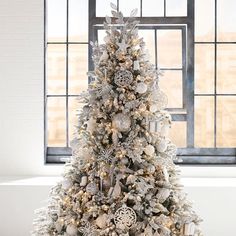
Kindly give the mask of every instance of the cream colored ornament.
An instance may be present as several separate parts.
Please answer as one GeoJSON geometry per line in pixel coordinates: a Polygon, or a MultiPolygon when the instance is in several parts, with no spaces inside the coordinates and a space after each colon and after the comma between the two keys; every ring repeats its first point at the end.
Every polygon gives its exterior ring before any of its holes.
{"type": "Polygon", "coordinates": [[[151,165],[148,165],[147,169],[148,173],[153,174],[154,174],[156,169],[155,170],[155,166],[150,164],[151,165]]]}
{"type": "Polygon", "coordinates": [[[133,175],[130,175],[127,177],[126,184],[133,184],[137,178],[137,177],[133,175]]]}
{"type": "Polygon", "coordinates": [[[186,223],[184,226],[184,236],[193,236],[195,231],[195,225],[192,221],[191,223],[186,223]]]}
{"type": "Polygon", "coordinates": [[[64,179],[62,182],[62,188],[66,190],[72,187],[73,186],[73,182],[69,179],[64,179]]]}
{"type": "Polygon", "coordinates": [[[160,188],[156,196],[158,199],[160,203],[161,203],[165,202],[170,195],[170,190],[165,188],[161,189],[160,188]]]}
{"type": "Polygon", "coordinates": [[[135,60],[133,63],[133,69],[136,70],[140,70],[140,65],[138,60],[135,60]]]}
{"type": "Polygon", "coordinates": [[[72,224],[69,224],[66,229],[66,233],[70,236],[77,236],[78,231],[76,225],[72,224]]]}
{"type": "Polygon", "coordinates": [[[113,118],[112,123],[113,128],[114,128],[121,132],[125,132],[129,130],[131,125],[131,120],[129,116],[125,114],[121,113],[116,114],[113,118]]]}
{"type": "Polygon", "coordinates": [[[156,147],[159,152],[165,152],[167,148],[167,141],[164,139],[162,139],[157,145],[156,147]]]}
{"type": "Polygon", "coordinates": [[[148,154],[146,155],[152,156],[155,152],[155,148],[151,145],[150,144],[146,146],[144,150],[145,154],[148,154]]]}
{"type": "Polygon", "coordinates": [[[153,113],[157,111],[158,109],[157,105],[154,103],[152,104],[151,104],[149,108],[150,112],[154,112],[153,113]]]}
{"type": "Polygon", "coordinates": [[[169,182],[169,174],[166,168],[167,167],[163,167],[163,170],[162,171],[166,182],[169,182]]]}
{"type": "Polygon", "coordinates": [[[163,126],[163,122],[161,121],[157,121],[156,124],[156,132],[161,132],[161,130],[163,126]]]}
{"type": "Polygon", "coordinates": [[[104,50],[102,56],[100,58],[99,62],[106,61],[108,60],[109,56],[106,50],[104,50]]]}
{"type": "Polygon", "coordinates": [[[146,92],[147,90],[147,85],[143,82],[139,82],[138,84],[137,82],[136,91],[137,93],[142,94],[146,92]]]}
{"type": "Polygon", "coordinates": [[[88,177],[86,176],[82,176],[80,184],[81,188],[82,187],[86,186],[88,181],[88,177]]]}
{"type": "Polygon", "coordinates": [[[87,122],[87,131],[90,131],[88,132],[93,133],[94,130],[96,126],[96,121],[92,116],[87,122]]]}
{"type": "Polygon", "coordinates": [[[57,231],[57,233],[60,233],[62,230],[63,226],[63,223],[60,219],[56,221],[55,224],[55,228],[57,231]]]}
{"type": "Polygon", "coordinates": [[[99,216],[98,217],[95,222],[96,222],[96,224],[99,228],[104,229],[107,225],[109,223],[108,218],[109,218],[107,214],[103,213],[105,214],[103,214],[99,216]]]}
{"type": "Polygon", "coordinates": [[[113,190],[112,195],[113,198],[118,198],[121,194],[121,188],[119,178],[118,180],[117,178],[116,183],[113,190]]]}

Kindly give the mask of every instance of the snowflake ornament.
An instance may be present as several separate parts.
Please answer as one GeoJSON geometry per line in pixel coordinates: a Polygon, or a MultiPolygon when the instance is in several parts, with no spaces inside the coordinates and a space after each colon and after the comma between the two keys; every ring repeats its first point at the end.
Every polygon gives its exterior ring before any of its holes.
{"type": "Polygon", "coordinates": [[[133,74],[128,70],[120,70],[122,71],[118,71],[115,75],[114,80],[115,84],[119,86],[120,87],[126,87],[130,85],[132,83],[133,79],[133,74]]]}
{"type": "Polygon", "coordinates": [[[85,225],[85,226],[79,228],[78,231],[82,233],[83,236],[97,236],[96,229],[97,228],[93,225],[91,225],[88,221],[85,225]]]}
{"type": "Polygon", "coordinates": [[[100,161],[103,161],[107,163],[111,162],[113,158],[112,154],[113,152],[113,148],[109,148],[102,150],[98,157],[99,162],[100,161]]]}
{"type": "Polygon", "coordinates": [[[127,205],[123,205],[121,208],[117,209],[117,211],[115,213],[114,221],[117,227],[120,228],[129,228],[133,226],[136,222],[137,218],[135,211],[131,208],[126,206],[127,205]]]}

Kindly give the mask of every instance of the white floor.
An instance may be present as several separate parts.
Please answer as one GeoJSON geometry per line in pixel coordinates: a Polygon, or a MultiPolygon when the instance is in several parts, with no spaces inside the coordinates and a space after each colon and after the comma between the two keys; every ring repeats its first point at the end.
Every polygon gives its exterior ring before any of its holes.
{"type": "MultiPolygon", "coordinates": [[[[23,178],[5,178],[0,180],[0,236],[28,236],[31,229],[34,209],[42,206],[45,204],[44,200],[46,200],[51,186],[59,179],[56,177],[44,177],[32,178],[27,177],[23,178]]],[[[236,194],[236,178],[183,178],[183,184],[185,185],[185,189],[189,194],[189,198],[194,201],[194,207],[204,220],[202,227],[205,236],[235,236],[236,234],[235,214],[236,210],[235,198],[236,194]]]]}

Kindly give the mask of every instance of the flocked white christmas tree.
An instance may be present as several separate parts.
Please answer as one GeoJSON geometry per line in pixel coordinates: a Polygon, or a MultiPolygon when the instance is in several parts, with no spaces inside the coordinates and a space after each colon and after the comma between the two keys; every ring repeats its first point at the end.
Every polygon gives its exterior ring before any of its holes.
{"type": "Polygon", "coordinates": [[[34,222],[33,236],[49,236],[53,235],[62,236],[94,236],[101,235],[118,236],[202,236],[198,226],[200,220],[193,210],[183,191],[179,181],[179,171],[173,162],[176,158],[176,147],[166,136],[171,123],[171,116],[164,109],[167,104],[167,98],[158,88],[159,73],[149,61],[143,40],[138,35],[137,22],[134,18],[137,11],[132,11],[130,17],[125,22],[121,12],[118,12],[115,5],[111,4],[113,18],[107,17],[104,26],[107,34],[104,40],[106,44],[91,43],[93,50],[94,71],[88,74],[94,80],[89,86],[88,91],[81,94],[81,101],[86,103],[79,115],[79,122],[75,137],[72,143],[73,156],[70,162],[66,164],[62,180],[52,189],[50,199],[47,207],[38,210],[38,215],[34,222]]]}

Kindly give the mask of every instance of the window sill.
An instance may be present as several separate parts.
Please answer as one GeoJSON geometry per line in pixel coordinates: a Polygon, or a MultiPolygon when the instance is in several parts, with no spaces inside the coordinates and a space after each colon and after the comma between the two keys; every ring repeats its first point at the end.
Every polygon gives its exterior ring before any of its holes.
{"type": "MultiPolygon", "coordinates": [[[[54,177],[49,176],[37,177],[20,177],[22,176],[16,177],[17,176],[13,177],[0,177],[0,186],[52,186],[56,184],[57,182],[61,180],[61,177],[56,176],[54,177]]],[[[221,178],[205,177],[201,178],[197,177],[182,177],[181,179],[181,183],[186,187],[236,187],[236,178],[229,177],[227,178],[221,178]]]]}

